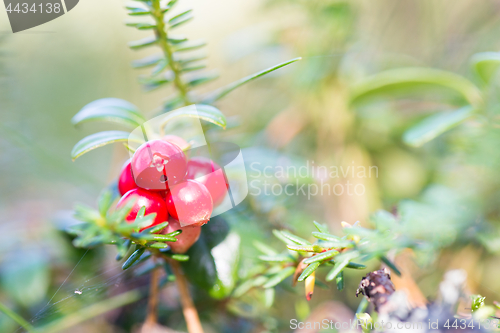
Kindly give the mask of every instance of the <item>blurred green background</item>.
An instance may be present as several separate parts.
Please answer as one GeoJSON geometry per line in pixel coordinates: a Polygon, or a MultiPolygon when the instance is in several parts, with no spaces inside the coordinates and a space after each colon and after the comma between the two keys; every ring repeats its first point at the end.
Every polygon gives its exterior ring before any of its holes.
{"type": "MultiPolygon", "coordinates": [[[[478,118],[465,123],[419,148],[410,148],[401,141],[403,132],[428,114],[458,106],[458,101],[435,90],[419,96],[389,97],[358,106],[349,104],[349,88],[364,77],[389,69],[410,66],[433,67],[457,73],[479,83],[470,68],[470,57],[477,52],[497,51],[500,45],[500,1],[444,0],[401,1],[393,0],[361,1],[306,0],[216,1],[180,0],[178,11],[192,6],[196,18],[180,30],[190,37],[206,39],[208,63],[221,77],[203,89],[207,91],[296,56],[303,56],[303,60],[246,86],[226,98],[218,106],[235,126],[219,136],[240,145],[249,161],[276,163],[275,154],[292,159],[301,165],[309,161],[328,166],[378,166],[378,177],[352,180],[363,184],[367,191],[361,196],[317,196],[309,200],[279,196],[250,196],[243,207],[224,216],[242,237],[241,275],[256,261],[251,239],[269,240],[271,229],[285,226],[305,236],[312,231],[312,220],[328,224],[335,231],[343,220],[370,226],[368,215],[381,207],[392,212],[401,200],[410,199],[432,206],[427,212],[417,206],[414,230],[434,243],[428,257],[415,259],[408,267],[424,296],[434,298],[444,270],[463,267],[469,274],[468,286],[472,292],[483,294],[489,300],[499,299],[500,286],[496,282],[500,267],[496,253],[500,248],[498,235],[500,187],[498,141],[499,80],[491,84],[487,110],[478,118]]],[[[158,105],[170,94],[169,88],[144,93],[136,78],[142,72],[131,68],[130,62],[152,51],[130,51],[126,42],[148,35],[125,26],[126,15],[122,1],[82,0],[75,9],[50,23],[12,35],[6,13],[0,10],[0,156],[0,264],[1,282],[0,301],[37,324],[54,319],[92,302],[94,298],[75,300],[74,289],[98,285],[96,292],[123,290],[146,283],[141,278],[124,275],[113,258],[114,248],[91,250],[69,277],[70,273],[85,252],[71,247],[70,240],[60,230],[69,218],[75,201],[93,205],[100,190],[116,178],[128,152],[119,144],[98,149],[72,162],[69,153],[78,139],[109,126],[88,123],[76,129],[69,123],[74,114],[87,103],[102,97],[121,97],[138,106],[146,115],[153,116],[158,105]],[[45,309],[44,304],[71,297],[67,300],[45,309]],[[66,283],[53,300],[49,300],[66,278],[66,283]]],[[[290,318],[304,317],[335,298],[353,310],[359,302],[352,293],[364,272],[354,272],[343,293],[330,289],[306,304],[301,291],[294,295],[282,290],[269,312],[262,305],[257,315],[237,316],[218,301],[216,307],[202,296],[200,312],[209,332],[288,332],[287,324],[290,318]]],[[[126,332],[135,330],[144,313],[144,304],[139,304],[80,325],[71,332],[126,332]]],[[[172,288],[165,288],[163,322],[181,330],[183,325],[172,288]]],[[[0,315],[0,332],[13,332],[18,328],[7,317],[0,315]]]]}

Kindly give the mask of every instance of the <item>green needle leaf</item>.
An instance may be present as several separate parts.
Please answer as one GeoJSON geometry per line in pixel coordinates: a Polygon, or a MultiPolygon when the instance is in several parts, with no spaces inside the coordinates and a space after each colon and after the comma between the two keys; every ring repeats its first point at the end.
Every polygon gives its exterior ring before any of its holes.
{"type": "Polygon", "coordinates": [[[0,311],[2,312],[15,322],[22,327],[28,332],[33,333],[37,332],[37,331],[32,325],[19,315],[10,309],[2,303],[0,303],[0,311]]]}
{"type": "Polygon", "coordinates": [[[168,84],[174,81],[174,76],[172,71],[166,71],[168,72],[161,73],[161,74],[154,77],[144,77],[140,78],[140,83],[144,84],[145,88],[147,91],[151,91],[160,87],[166,84],[168,84]]]}
{"type": "Polygon", "coordinates": [[[350,248],[354,247],[354,243],[352,241],[348,240],[339,240],[335,241],[323,241],[319,244],[322,244],[320,245],[326,248],[336,248],[334,249],[343,248],[350,248]]]}
{"type": "Polygon", "coordinates": [[[145,119],[136,106],[124,100],[116,98],[103,98],[92,102],[83,107],[71,120],[72,124],[76,126],[83,123],[94,121],[106,121],[118,123],[132,128],[136,128],[145,122],[145,119]]]}
{"type": "Polygon", "coordinates": [[[315,221],[313,221],[314,224],[317,229],[320,233],[329,234],[329,231],[327,227],[326,226],[319,223],[315,221]]]}
{"type": "MultiPolygon", "coordinates": [[[[264,285],[269,279],[268,277],[261,275],[263,276],[259,276],[254,279],[250,280],[251,282],[252,280],[252,286],[255,287],[259,287],[264,285]]],[[[273,274],[278,274],[276,273],[283,271],[280,269],[273,274]]]]}
{"type": "Polygon", "coordinates": [[[307,245],[303,246],[297,245],[287,245],[287,247],[289,250],[302,252],[321,252],[324,248],[318,245],[307,245]]]}
{"type": "Polygon", "coordinates": [[[75,206],[75,210],[74,214],[75,218],[81,221],[87,222],[95,224],[99,224],[102,219],[102,217],[99,212],[95,211],[94,209],[81,204],[79,204],[75,206]]]}
{"type": "Polygon", "coordinates": [[[484,52],[475,54],[472,58],[472,66],[475,71],[478,75],[483,81],[484,83],[488,84],[497,71],[500,67],[500,53],[496,52],[484,52]]]}
{"type": "Polygon", "coordinates": [[[405,132],[403,136],[403,141],[407,144],[414,147],[418,147],[430,141],[452,128],[455,127],[475,114],[475,109],[470,106],[467,106],[451,112],[440,112],[425,119],[405,132]]]}
{"type": "Polygon", "coordinates": [[[159,242],[155,242],[157,243],[154,243],[150,245],[149,246],[149,247],[159,249],[164,249],[169,247],[169,245],[164,243],[159,242]]]}
{"type": "Polygon", "coordinates": [[[168,112],[163,119],[162,123],[160,124],[160,128],[163,128],[167,123],[173,119],[181,117],[189,117],[198,118],[207,121],[223,128],[227,127],[226,126],[226,119],[222,112],[213,106],[200,104],[196,104],[194,108],[190,107],[168,112]]]}
{"type": "Polygon", "coordinates": [[[193,9],[189,9],[171,18],[168,23],[169,24],[171,29],[175,28],[193,19],[192,10],[193,9]]]}
{"type": "Polygon", "coordinates": [[[132,254],[125,262],[122,266],[122,269],[125,270],[129,268],[141,257],[145,250],[145,248],[140,248],[136,250],[132,253],[132,254]]]}
{"type": "Polygon", "coordinates": [[[128,239],[121,243],[120,243],[117,245],[118,251],[116,258],[117,262],[118,261],[122,260],[129,250],[132,243],[130,243],[132,242],[128,239]]]}
{"type": "Polygon", "coordinates": [[[206,59],[206,56],[192,56],[190,57],[184,57],[176,59],[177,62],[183,66],[186,66],[193,63],[194,62],[200,61],[206,59]]]}
{"type": "Polygon", "coordinates": [[[340,237],[326,233],[316,232],[312,232],[312,234],[315,238],[320,239],[325,241],[329,241],[333,242],[340,241],[340,237]]]}
{"type": "Polygon", "coordinates": [[[163,12],[165,12],[173,8],[177,2],[179,0],[171,0],[167,3],[166,7],[162,8],[163,12]]]}
{"type": "Polygon", "coordinates": [[[161,231],[162,230],[166,227],[168,226],[168,221],[156,225],[144,230],[143,232],[150,233],[150,234],[154,234],[161,231]]]}
{"type": "Polygon", "coordinates": [[[263,288],[272,288],[280,283],[295,272],[295,267],[287,267],[269,279],[263,286],[263,288]]]}
{"type": "Polygon", "coordinates": [[[344,289],[344,278],[343,271],[341,271],[336,277],[336,281],[337,289],[340,291],[344,289]]]}
{"type": "Polygon", "coordinates": [[[347,266],[346,267],[346,268],[357,269],[365,269],[366,267],[365,265],[357,263],[351,262],[349,262],[347,266]]]}
{"type": "Polygon", "coordinates": [[[141,240],[152,241],[172,242],[176,242],[178,240],[174,237],[170,237],[172,236],[154,234],[142,233],[133,233],[131,236],[141,240]]]}
{"type": "Polygon", "coordinates": [[[198,66],[184,67],[180,70],[183,72],[192,72],[204,69],[206,68],[206,65],[196,65],[198,66]]]}
{"type": "Polygon", "coordinates": [[[74,160],[86,153],[94,149],[110,144],[118,142],[128,142],[129,140],[141,143],[143,142],[139,139],[135,140],[133,138],[129,138],[130,133],[122,131],[105,131],[103,132],[99,132],[88,136],[79,141],[73,148],[71,154],[72,159],[74,160]]]}
{"type": "Polygon", "coordinates": [[[244,282],[236,288],[235,288],[233,292],[233,296],[234,298],[238,298],[245,294],[246,293],[252,288],[254,287],[253,283],[254,281],[255,280],[251,279],[244,282]]]}
{"type": "Polygon", "coordinates": [[[311,275],[320,265],[320,262],[313,262],[306,267],[299,277],[298,280],[300,282],[304,281],[307,277],[311,275]]]}
{"type": "Polygon", "coordinates": [[[109,216],[108,221],[109,224],[122,224],[124,221],[126,217],[130,212],[133,206],[137,201],[137,198],[132,197],[125,202],[124,206],[121,207],[115,211],[109,216]]]}
{"type": "Polygon", "coordinates": [[[136,216],[136,220],[132,223],[124,222],[122,223],[116,228],[118,232],[127,233],[133,231],[137,231],[143,228],[149,227],[153,222],[156,216],[156,213],[151,213],[146,216],[137,218],[136,216]]]}
{"type": "Polygon", "coordinates": [[[482,95],[478,88],[471,82],[462,76],[450,72],[429,68],[399,68],[385,71],[366,78],[351,88],[351,102],[355,102],[359,100],[375,96],[386,95],[394,95],[395,92],[406,91],[419,91],[423,87],[430,88],[443,87],[452,90],[459,94],[472,105],[477,105],[482,103],[482,95]]]}
{"type": "Polygon", "coordinates": [[[338,262],[335,263],[335,265],[332,270],[328,273],[326,277],[326,281],[331,281],[335,278],[336,278],[339,273],[348,265],[349,261],[349,259],[345,259],[345,260],[338,262]]]}
{"type": "Polygon", "coordinates": [[[126,23],[126,26],[138,28],[136,29],[140,30],[144,30],[155,29],[156,27],[156,25],[154,24],[142,22],[143,23],[139,23],[133,22],[135,23],[126,23]]]}
{"type": "Polygon", "coordinates": [[[139,210],[136,216],[135,221],[137,221],[145,216],[146,211],[146,207],[144,206],[142,206],[139,210]]]}
{"type": "Polygon", "coordinates": [[[266,308],[270,308],[274,302],[275,296],[275,289],[273,288],[267,288],[269,289],[265,289],[264,293],[265,297],[264,307],[266,308]]]}
{"type": "Polygon", "coordinates": [[[156,64],[161,60],[162,60],[166,61],[164,55],[160,53],[145,57],[141,59],[135,60],[132,63],[132,67],[137,68],[142,68],[155,65],[156,64]]]}
{"type": "Polygon", "coordinates": [[[343,232],[347,235],[356,235],[362,237],[367,237],[372,236],[376,233],[374,230],[368,229],[361,227],[355,226],[357,227],[345,228],[344,227],[343,232]]]}
{"type": "Polygon", "coordinates": [[[401,273],[394,263],[391,262],[387,257],[383,256],[381,256],[380,259],[383,263],[387,265],[396,275],[401,276],[401,273]]]}
{"type": "Polygon", "coordinates": [[[203,99],[203,102],[207,104],[211,104],[216,101],[222,98],[234,90],[243,85],[258,78],[274,71],[297,61],[303,59],[299,57],[300,58],[295,58],[285,62],[279,64],[272,67],[249,76],[243,78],[213,92],[203,99]]]}
{"type": "Polygon", "coordinates": [[[130,42],[128,44],[131,49],[139,49],[153,45],[157,43],[157,37],[154,35],[152,35],[136,41],[130,42]]]}
{"type": "Polygon", "coordinates": [[[175,260],[180,261],[188,261],[189,259],[189,255],[181,254],[172,254],[170,257],[175,260]]]}
{"type": "Polygon", "coordinates": [[[166,59],[160,59],[157,64],[152,70],[151,75],[155,76],[162,72],[163,71],[167,68],[168,63],[166,59]]]}
{"type": "Polygon", "coordinates": [[[174,237],[182,233],[182,230],[178,230],[174,231],[165,235],[169,236],[174,237]]]}
{"type": "Polygon", "coordinates": [[[186,42],[175,45],[174,50],[175,53],[191,51],[199,49],[205,46],[206,46],[206,42],[203,40],[198,40],[194,41],[186,41],[186,42]]]}
{"type": "Polygon", "coordinates": [[[277,255],[272,256],[268,255],[262,255],[258,257],[261,260],[271,262],[293,262],[293,259],[288,255],[283,254],[279,254],[277,255]]]}
{"type": "Polygon", "coordinates": [[[196,73],[195,75],[191,75],[190,77],[185,80],[186,84],[190,87],[195,87],[214,80],[218,78],[218,74],[202,73],[200,74],[196,73]]]}
{"type": "Polygon", "coordinates": [[[281,233],[283,236],[289,239],[293,242],[299,245],[311,245],[311,243],[304,239],[290,233],[290,232],[282,230],[281,233]]]}
{"type": "Polygon", "coordinates": [[[82,236],[84,235],[86,231],[91,225],[87,223],[78,223],[80,224],[72,225],[65,229],[66,233],[73,236],[82,236]]]}
{"type": "Polygon", "coordinates": [[[283,242],[288,245],[296,245],[296,243],[292,241],[288,238],[283,235],[282,231],[280,231],[275,229],[272,231],[275,236],[276,237],[283,242]]]}
{"type": "Polygon", "coordinates": [[[128,6],[125,8],[129,10],[128,15],[135,16],[146,15],[150,15],[151,13],[149,10],[143,7],[138,7],[128,6]]]}
{"type": "Polygon", "coordinates": [[[331,258],[335,256],[340,253],[336,250],[330,250],[314,256],[313,256],[304,260],[304,263],[309,264],[315,262],[320,262],[331,258]]]}
{"type": "Polygon", "coordinates": [[[267,245],[256,240],[253,243],[254,246],[261,252],[266,255],[270,256],[274,256],[278,254],[275,250],[267,245]]]}
{"type": "Polygon", "coordinates": [[[175,36],[169,35],[168,40],[168,42],[175,45],[180,43],[187,42],[188,40],[188,38],[183,36],[175,36]]]}
{"type": "Polygon", "coordinates": [[[106,217],[106,215],[115,197],[114,192],[109,188],[105,188],[101,193],[98,199],[98,208],[100,213],[102,217],[106,217]]]}

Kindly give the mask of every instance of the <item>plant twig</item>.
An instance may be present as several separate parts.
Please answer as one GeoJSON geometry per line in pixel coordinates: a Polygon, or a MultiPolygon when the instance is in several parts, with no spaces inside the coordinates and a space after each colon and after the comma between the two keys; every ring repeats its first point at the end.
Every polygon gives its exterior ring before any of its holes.
{"type": "Polygon", "coordinates": [[[148,300],[147,315],[145,322],[145,324],[151,325],[157,323],[157,317],[158,297],[159,287],[158,289],[160,271],[157,266],[151,271],[150,291],[148,300]]]}
{"type": "Polygon", "coordinates": [[[173,270],[180,295],[180,298],[187,327],[189,333],[203,333],[203,329],[199,318],[198,313],[193,303],[188,287],[187,281],[178,262],[175,260],[168,258],[168,261],[173,270]]]}
{"type": "Polygon", "coordinates": [[[188,89],[184,83],[181,78],[181,68],[179,68],[179,64],[174,60],[173,51],[170,44],[168,42],[168,36],[166,28],[164,21],[164,13],[161,8],[160,4],[160,0],[152,0],[152,15],[156,23],[156,27],[155,31],[158,40],[158,44],[162,50],[173,73],[174,79],[174,84],[178,90],[181,97],[185,106],[192,104],[188,96],[188,89]]]}
{"type": "Polygon", "coordinates": [[[19,315],[10,309],[0,302],[0,311],[2,312],[22,327],[28,332],[36,332],[35,328],[19,315]]]}

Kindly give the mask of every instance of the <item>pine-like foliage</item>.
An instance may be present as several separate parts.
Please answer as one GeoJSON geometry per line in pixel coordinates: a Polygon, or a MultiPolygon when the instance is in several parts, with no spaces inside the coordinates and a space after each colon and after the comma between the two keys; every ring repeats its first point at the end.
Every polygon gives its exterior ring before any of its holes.
{"type": "MultiPolygon", "coordinates": [[[[130,16],[134,18],[140,17],[142,22],[127,23],[127,25],[142,30],[152,30],[152,35],[128,44],[133,49],[155,48],[160,51],[133,62],[132,66],[136,68],[151,68],[150,74],[139,79],[147,91],[173,85],[176,92],[174,96],[168,97],[161,107],[162,112],[170,111],[183,106],[197,104],[197,116],[187,112],[179,115],[191,117],[195,116],[219,126],[225,128],[226,121],[222,112],[212,105],[237,88],[255,79],[301,59],[295,58],[243,78],[209,93],[197,94],[194,89],[218,77],[212,73],[204,70],[206,66],[202,62],[204,56],[195,53],[206,45],[202,40],[189,41],[186,37],[172,33],[178,28],[192,19],[192,9],[176,13],[175,8],[176,0],[166,2],[159,0],[137,0],[131,5],[126,7],[130,16]]],[[[120,99],[110,98],[105,98],[93,102],[85,106],[79,113],[74,116],[72,121],[74,125],[92,121],[109,121],[119,123],[133,129],[143,124],[146,119],[138,108],[131,103],[120,99]]],[[[118,142],[128,142],[130,132],[120,131],[105,131],[88,136],[76,144],[72,152],[72,158],[75,159],[89,151],[107,144],[118,142]]]]}

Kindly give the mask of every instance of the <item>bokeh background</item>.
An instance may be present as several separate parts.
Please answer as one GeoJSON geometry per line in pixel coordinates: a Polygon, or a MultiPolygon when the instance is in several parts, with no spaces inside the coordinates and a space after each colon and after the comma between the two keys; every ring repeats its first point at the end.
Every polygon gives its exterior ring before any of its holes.
{"type": "MultiPolygon", "coordinates": [[[[486,113],[419,148],[410,148],[401,141],[402,133],[424,116],[453,107],[454,103],[437,92],[422,96],[388,97],[360,107],[349,104],[349,87],[370,74],[393,68],[412,66],[432,67],[456,72],[478,83],[470,68],[470,57],[477,52],[497,51],[500,45],[500,1],[447,0],[397,1],[285,0],[233,1],[180,0],[177,10],[193,7],[195,19],[180,30],[186,36],[207,40],[207,66],[220,74],[220,78],[202,89],[207,91],[299,55],[303,60],[241,88],[218,104],[232,125],[218,136],[242,146],[247,162],[258,161],[264,166],[277,164],[281,158],[303,166],[308,160],[324,166],[377,166],[378,177],[349,179],[366,187],[364,195],[318,195],[309,200],[301,197],[250,195],[241,208],[224,216],[241,237],[240,270],[242,277],[256,259],[252,239],[273,243],[271,229],[286,227],[304,236],[313,231],[312,220],[328,224],[332,230],[339,230],[341,220],[370,227],[369,215],[379,208],[397,212],[398,204],[405,203],[416,216],[414,232],[432,240],[428,255],[407,260],[406,267],[424,296],[434,298],[444,271],[459,267],[468,271],[468,288],[492,301],[499,298],[498,238],[500,189],[497,116],[500,103],[491,98],[486,113]]],[[[131,61],[152,52],[129,50],[127,42],[148,35],[123,25],[127,18],[123,1],[82,0],[75,9],[50,23],[12,35],[6,13],[0,9],[0,165],[0,301],[37,325],[57,319],[111,294],[147,283],[144,277],[121,273],[120,265],[113,260],[115,248],[84,251],[72,248],[70,239],[61,231],[71,218],[71,208],[78,202],[93,206],[100,191],[116,178],[128,152],[119,144],[92,151],[73,162],[69,156],[73,145],[86,135],[110,126],[90,123],[74,129],[70,120],[88,102],[105,97],[123,98],[138,106],[146,115],[153,117],[159,104],[171,93],[168,88],[145,93],[136,79],[142,71],[131,68],[131,61]],[[73,291],[90,287],[97,291],[86,299],[78,299],[73,291]]],[[[301,292],[279,291],[270,310],[261,304],[243,313],[228,307],[225,301],[211,301],[200,292],[199,302],[202,319],[210,332],[287,332],[290,318],[304,318],[331,305],[354,310],[359,302],[353,292],[365,271],[350,274],[344,293],[330,288],[306,303],[301,292]]],[[[78,325],[72,332],[127,332],[135,330],[145,313],[144,304],[139,302],[78,325]]],[[[175,287],[170,286],[162,293],[161,322],[182,331],[184,324],[177,304],[175,287]]],[[[0,332],[15,332],[18,326],[0,313],[0,332]]],[[[499,91],[495,82],[490,91],[492,97],[499,91]]],[[[332,185],[350,178],[329,179],[332,185]]]]}

